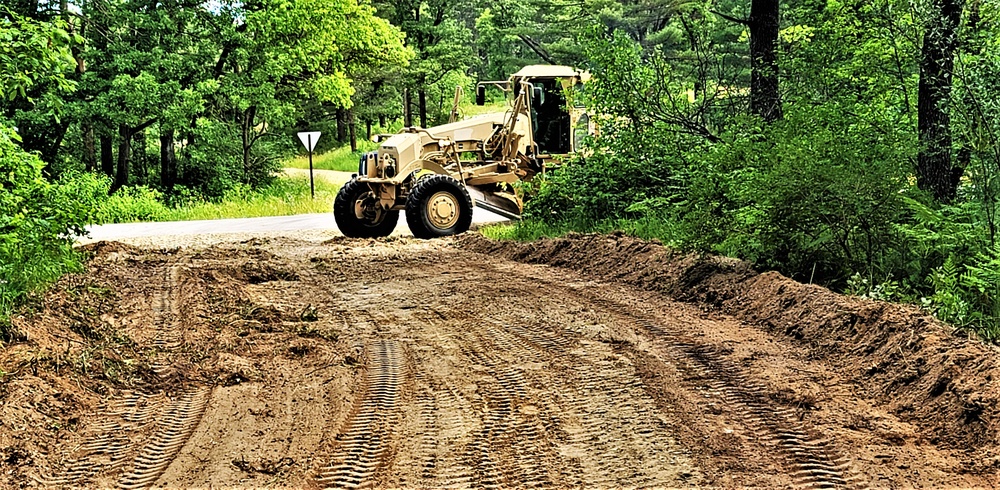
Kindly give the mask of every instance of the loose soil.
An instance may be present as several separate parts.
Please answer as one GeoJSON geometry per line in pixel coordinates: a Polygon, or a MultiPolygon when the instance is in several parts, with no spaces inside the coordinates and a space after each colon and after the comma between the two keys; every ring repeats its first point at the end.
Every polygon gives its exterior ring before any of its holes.
{"type": "Polygon", "coordinates": [[[998,485],[996,350],[955,334],[915,309],[845,297],[771,273],[757,274],[740,261],[676,254],[658,245],[621,236],[577,236],[522,244],[467,235],[452,240],[257,239],[199,248],[145,249],[106,241],[84,247],[92,255],[85,273],[67,277],[14,322],[23,338],[0,351],[0,481],[1,487],[420,487],[857,487],[994,487],[998,485]]]}

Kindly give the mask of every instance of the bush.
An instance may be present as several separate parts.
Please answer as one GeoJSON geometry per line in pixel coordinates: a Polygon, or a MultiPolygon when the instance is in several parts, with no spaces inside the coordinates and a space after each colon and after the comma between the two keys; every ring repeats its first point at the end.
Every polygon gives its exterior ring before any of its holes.
{"type": "Polygon", "coordinates": [[[113,194],[107,197],[101,205],[95,223],[116,223],[150,221],[161,221],[166,220],[170,213],[170,209],[162,202],[163,196],[159,191],[143,186],[136,186],[132,187],[123,187],[113,194]]]}
{"type": "Polygon", "coordinates": [[[36,156],[22,151],[15,142],[16,134],[0,125],[0,186],[4,191],[0,193],[0,340],[9,341],[18,336],[11,329],[7,319],[12,311],[27,300],[31,294],[68,271],[80,270],[80,260],[72,248],[74,237],[83,233],[85,224],[92,218],[93,208],[88,196],[88,183],[82,181],[79,186],[70,181],[53,184],[46,181],[42,176],[43,162],[36,156]]]}
{"type": "Polygon", "coordinates": [[[801,110],[790,107],[784,120],[771,126],[759,135],[743,135],[731,144],[719,146],[698,167],[722,170],[722,175],[710,175],[706,184],[700,175],[692,174],[690,203],[700,203],[701,210],[690,206],[683,218],[691,230],[690,237],[711,236],[705,229],[725,229],[725,236],[715,236],[715,251],[749,260],[762,267],[774,269],[801,280],[815,279],[832,286],[841,286],[856,270],[877,276],[898,271],[902,257],[901,238],[894,224],[904,216],[906,208],[901,198],[908,189],[908,164],[913,146],[905,133],[880,130],[873,122],[855,119],[845,122],[842,110],[834,104],[801,110]],[[708,219],[702,210],[711,203],[721,203],[721,219],[708,219]]]}

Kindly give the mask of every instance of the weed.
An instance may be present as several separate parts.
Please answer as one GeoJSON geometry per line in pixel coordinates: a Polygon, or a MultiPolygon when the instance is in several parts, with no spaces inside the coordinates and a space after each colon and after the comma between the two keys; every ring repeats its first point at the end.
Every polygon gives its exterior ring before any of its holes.
{"type": "Polygon", "coordinates": [[[328,341],[335,342],[339,339],[339,333],[331,329],[322,329],[313,324],[304,324],[299,326],[296,332],[298,336],[306,338],[320,338],[328,341]]]}
{"type": "Polygon", "coordinates": [[[176,206],[171,207],[163,203],[164,197],[154,190],[135,188],[128,192],[112,194],[101,206],[94,224],[146,221],[182,221],[290,215],[309,213],[324,213],[329,211],[329,207],[339,190],[338,186],[319,180],[315,181],[315,198],[312,197],[308,178],[281,178],[268,186],[254,190],[247,186],[237,186],[226,193],[221,200],[216,201],[194,198],[176,200],[176,206]]]}

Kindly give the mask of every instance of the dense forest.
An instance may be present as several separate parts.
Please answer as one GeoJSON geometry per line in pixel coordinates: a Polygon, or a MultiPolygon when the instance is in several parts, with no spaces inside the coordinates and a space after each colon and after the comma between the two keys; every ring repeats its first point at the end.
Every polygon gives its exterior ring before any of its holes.
{"type": "Polygon", "coordinates": [[[283,160],[296,152],[296,130],[324,130],[319,151],[350,143],[397,124],[431,126],[447,120],[456,85],[471,93],[477,80],[499,80],[527,64],[564,64],[588,70],[594,76],[580,95],[602,123],[588,150],[522,190],[531,196],[526,221],[514,228],[519,236],[616,229],[660,239],[677,248],[731,255],[799,279],[870,297],[921,304],[949,322],[993,340],[1000,334],[1000,248],[997,244],[1000,147],[1000,2],[977,0],[533,0],[516,1],[367,0],[0,0],[0,277],[0,316],[25,298],[25,294],[78,265],[70,237],[91,221],[109,196],[153,191],[167,205],[190,199],[219,199],[235,188],[255,189],[270,183],[283,160]]]}

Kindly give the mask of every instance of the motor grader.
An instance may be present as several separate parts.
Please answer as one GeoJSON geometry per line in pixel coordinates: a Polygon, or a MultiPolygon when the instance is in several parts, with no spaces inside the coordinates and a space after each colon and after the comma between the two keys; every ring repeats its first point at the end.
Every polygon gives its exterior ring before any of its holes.
{"type": "Polygon", "coordinates": [[[523,211],[523,201],[512,184],[528,180],[542,172],[559,157],[577,149],[583,137],[591,132],[592,122],[581,106],[568,103],[566,95],[585,81],[586,74],[565,66],[532,65],[524,68],[503,82],[481,82],[477,85],[476,103],[483,106],[487,86],[497,86],[509,95],[509,108],[504,112],[483,115],[431,128],[408,127],[393,135],[379,135],[379,149],[362,155],[356,176],[342,187],[334,201],[333,212],[340,231],[348,237],[379,237],[389,235],[396,226],[400,211],[404,211],[409,228],[416,238],[431,238],[462,233],[470,228],[474,205],[509,218],[518,219],[523,211]]]}

